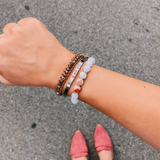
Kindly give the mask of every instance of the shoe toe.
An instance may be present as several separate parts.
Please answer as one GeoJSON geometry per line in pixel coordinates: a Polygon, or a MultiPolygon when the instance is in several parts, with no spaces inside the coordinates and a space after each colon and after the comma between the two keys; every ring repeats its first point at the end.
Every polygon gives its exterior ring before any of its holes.
{"type": "Polygon", "coordinates": [[[84,137],[80,131],[78,131],[80,130],[76,131],[74,135],[72,140],[70,153],[71,157],[76,157],[74,158],[79,157],[87,156],[88,154],[88,150],[86,142],[84,137]]]}
{"type": "Polygon", "coordinates": [[[104,128],[100,125],[96,125],[98,126],[96,127],[94,136],[95,144],[96,151],[107,150],[108,150],[108,151],[113,149],[112,143],[110,138],[108,134],[104,128]]]}

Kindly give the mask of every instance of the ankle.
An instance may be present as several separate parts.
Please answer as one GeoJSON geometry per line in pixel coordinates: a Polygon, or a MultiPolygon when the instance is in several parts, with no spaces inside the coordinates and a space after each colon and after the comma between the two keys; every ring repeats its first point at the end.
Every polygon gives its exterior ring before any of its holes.
{"type": "Polygon", "coordinates": [[[105,150],[97,152],[98,155],[100,160],[106,160],[107,159],[108,160],[112,160],[113,159],[112,155],[112,151],[106,151],[105,150]]]}
{"type": "Polygon", "coordinates": [[[88,160],[88,158],[86,157],[80,157],[76,158],[72,158],[71,160],[88,160]]]}

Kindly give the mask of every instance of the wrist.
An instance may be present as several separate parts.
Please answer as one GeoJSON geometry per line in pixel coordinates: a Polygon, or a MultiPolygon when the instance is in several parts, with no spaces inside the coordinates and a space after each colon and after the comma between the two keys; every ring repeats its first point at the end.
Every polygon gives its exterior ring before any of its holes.
{"type": "MultiPolygon", "coordinates": [[[[72,83],[68,91],[67,96],[71,96],[71,95],[74,91],[74,86],[76,85],[76,81],[79,77],[79,75],[83,70],[84,65],[85,67],[86,62],[84,62],[79,70],[72,83]]],[[[66,83],[65,83],[63,88],[62,93],[64,93],[64,91],[68,83],[68,82],[72,75],[75,69],[78,65],[78,63],[74,68],[67,80],[66,83]]]]}
{"type": "Polygon", "coordinates": [[[59,53],[57,54],[63,55],[58,58],[57,59],[55,62],[56,64],[53,65],[57,67],[56,68],[55,70],[52,70],[52,66],[50,71],[49,73],[48,80],[49,78],[47,86],[48,87],[53,90],[56,91],[56,88],[59,80],[63,72],[69,63],[71,59],[75,56],[75,54],[71,52],[65,48],[63,50],[59,51],[59,53]]]}

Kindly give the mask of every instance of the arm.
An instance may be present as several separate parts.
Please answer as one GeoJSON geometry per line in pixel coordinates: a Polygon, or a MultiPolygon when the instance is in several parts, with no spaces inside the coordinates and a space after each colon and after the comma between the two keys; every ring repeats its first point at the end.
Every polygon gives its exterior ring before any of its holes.
{"type": "MultiPolygon", "coordinates": [[[[135,134],[142,139],[155,148],[160,151],[160,92],[160,87],[149,83],[145,82],[132,78],[126,76],[106,69],[98,66],[97,65],[93,65],[90,72],[89,72],[87,77],[84,82],[81,92],[79,94],[79,99],[92,106],[117,122],[135,134]]],[[[69,91],[68,95],[70,96],[73,92],[73,88],[76,82],[74,81],[69,91]]]]}
{"type": "MultiPolygon", "coordinates": [[[[160,87],[116,73],[95,65],[93,65],[82,87],[82,90],[79,94],[79,99],[99,110],[135,134],[160,151],[160,87]]],[[[62,72],[68,63],[75,55],[61,45],[58,41],[46,28],[40,21],[34,18],[24,18],[17,23],[7,24],[4,28],[3,33],[0,37],[0,81],[4,84],[8,85],[27,86],[45,86],[55,90],[56,88],[57,82],[60,77],[62,72]]],[[[73,86],[75,85],[75,81],[74,81],[68,93],[69,97],[73,92],[73,86]]],[[[65,84],[66,87],[67,82],[65,84]]]]}

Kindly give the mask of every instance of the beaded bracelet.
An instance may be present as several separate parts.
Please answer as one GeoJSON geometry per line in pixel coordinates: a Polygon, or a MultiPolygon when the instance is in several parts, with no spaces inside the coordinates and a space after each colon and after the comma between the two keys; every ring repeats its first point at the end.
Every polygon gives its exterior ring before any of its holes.
{"type": "Polygon", "coordinates": [[[65,80],[64,81],[64,82],[61,87],[61,90],[59,91],[60,93],[60,95],[62,95],[62,91],[65,83],[73,69],[77,64],[84,56],[83,56],[81,57],[80,57],[72,67],[68,73],[68,74],[65,80]]]}
{"type": "Polygon", "coordinates": [[[73,104],[77,104],[79,102],[78,98],[78,94],[81,90],[81,87],[79,86],[82,86],[84,82],[83,83],[83,78],[84,80],[87,76],[87,74],[86,73],[90,71],[90,67],[94,64],[95,64],[95,58],[91,57],[87,60],[85,67],[84,65],[83,71],[80,73],[80,78],[77,79],[76,84],[74,87],[74,91],[71,95],[71,101],[73,104]]]}
{"type": "Polygon", "coordinates": [[[84,58],[79,62],[72,75],[67,85],[63,94],[64,97],[66,97],[69,90],[71,86],[71,85],[75,78],[78,72],[83,64],[89,57],[90,56],[84,56],[86,57],[82,57],[84,58]]]}
{"type": "Polygon", "coordinates": [[[57,95],[62,95],[62,90],[65,83],[68,77],[75,66],[84,56],[83,54],[79,53],[77,53],[73,59],[71,59],[70,63],[69,63],[67,68],[64,69],[66,69],[60,78],[57,85],[56,92],[57,95]]]}
{"type": "Polygon", "coordinates": [[[56,94],[58,95],[62,95],[62,93],[63,87],[65,83],[71,72],[75,66],[75,65],[85,56],[80,53],[79,53],[75,56],[76,57],[69,62],[71,63],[69,63],[67,68],[64,68],[67,70],[64,70],[64,72],[60,78],[59,82],[57,86],[56,94]]]}

